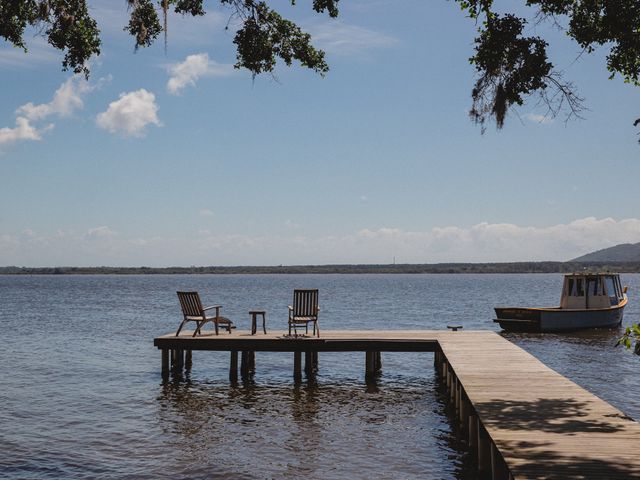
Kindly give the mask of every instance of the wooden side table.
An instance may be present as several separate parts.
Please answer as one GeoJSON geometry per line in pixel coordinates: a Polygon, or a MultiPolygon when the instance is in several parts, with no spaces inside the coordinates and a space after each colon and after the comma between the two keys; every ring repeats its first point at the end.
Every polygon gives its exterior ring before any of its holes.
{"type": "Polygon", "coordinates": [[[262,316],[262,323],[264,334],[267,334],[266,327],[266,319],[265,317],[266,311],[262,310],[252,310],[248,312],[251,316],[251,335],[255,335],[257,331],[257,316],[260,315],[262,316]]]}

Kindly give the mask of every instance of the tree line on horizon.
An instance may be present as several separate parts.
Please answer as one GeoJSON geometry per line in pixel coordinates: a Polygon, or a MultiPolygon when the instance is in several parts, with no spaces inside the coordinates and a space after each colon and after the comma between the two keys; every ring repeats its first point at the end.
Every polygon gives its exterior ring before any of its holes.
{"type": "Polygon", "coordinates": [[[610,271],[620,273],[640,273],[640,262],[559,262],[546,261],[542,262],[466,263],[408,264],[355,264],[309,265],[247,266],[230,266],[148,267],[111,267],[107,266],[91,267],[70,267],[66,266],[50,267],[30,267],[10,266],[0,267],[0,274],[9,275],[54,275],[59,274],[72,275],[95,274],[141,275],[150,274],[447,274],[516,273],[567,273],[587,271],[610,271]]]}

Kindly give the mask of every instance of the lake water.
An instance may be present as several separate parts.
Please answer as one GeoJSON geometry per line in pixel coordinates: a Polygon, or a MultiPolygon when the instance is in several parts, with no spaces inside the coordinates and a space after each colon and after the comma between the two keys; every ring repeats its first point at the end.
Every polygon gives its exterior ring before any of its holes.
{"type": "MultiPolygon", "coordinates": [[[[185,379],[161,383],[159,351],[151,344],[154,337],[175,330],[181,319],[176,290],[198,290],[205,304],[222,303],[222,313],[243,329],[249,329],[248,309],[266,308],[268,330],[286,331],[287,308],[294,288],[320,288],[321,329],[444,329],[448,323],[460,323],[467,329],[499,330],[492,321],[494,306],[510,304],[545,306],[558,304],[562,275],[346,275],[0,276],[0,322],[3,338],[0,356],[0,477],[9,478],[383,478],[471,479],[476,477],[464,446],[457,443],[444,398],[434,375],[432,354],[383,353],[383,374],[374,387],[364,385],[364,354],[322,353],[316,382],[293,385],[291,353],[256,353],[256,375],[251,383],[228,383],[228,353],[193,352],[193,370],[185,379]]],[[[574,334],[504,334],[559,372],[639,420],[640,416],[640,358],[613,346],[622,330],[599,330],[574,334]]],[[[622,275],[623,284],[630,286],[624,324],[640,321],[640,275],[622,275]]]]}

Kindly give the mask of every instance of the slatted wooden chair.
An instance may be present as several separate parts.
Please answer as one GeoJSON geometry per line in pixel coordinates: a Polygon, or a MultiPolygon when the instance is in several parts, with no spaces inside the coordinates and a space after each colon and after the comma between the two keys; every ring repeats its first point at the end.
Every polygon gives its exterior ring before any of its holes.
{"type": "Polygon", "coordinates": [[[289,328],[289,334],[290,336],[293,328],[294,335],[297,335],[297,328],[305,327],[305,333],[308,333],[308,327],[309,323],[313,323],[313,334],[319,337],[320,333],[318,323],[318,314],[319,310],[318,303],[318,289],[310,290],[294,290],[293,301],[293,306],[288,306],[289,312],[288,322],[289,328]]]}
{"type": "Polygon", "coordinates": [[[219,334],[219,325],[221,325],[231,333],[231,329],[233,325],[232,321],[225,317],[220,316],[221,305],[216,305],[203,307],[198,292],[177,292],[184,318],[175,335],[178,336],[181,330],[186,323],[191,321],[196,322],[196,328],[193,334],[194,337],[201,332],[201,328],[205,323],[210,322],[214,323],[216,336],[219,334]],[[215,316],[207,316],[205,312],[215,308],[215,316]]]}

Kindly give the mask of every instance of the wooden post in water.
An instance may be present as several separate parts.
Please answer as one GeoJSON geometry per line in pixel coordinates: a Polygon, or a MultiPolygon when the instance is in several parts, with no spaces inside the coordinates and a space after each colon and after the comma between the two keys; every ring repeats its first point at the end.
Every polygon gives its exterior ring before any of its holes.
{"type": "Polygon", "coordinates": [[[488,472],[490,468],[491,464],[490,439],[484,427],[478,419],[478,428],[477,426],[478,434],[478,439],[477,443],[478,449],[478,468],[480,472],[488,472]]]}
{"type": "Polygon", "coordinates": [[[190,350],[185,350],[185,368],[189,370],[191,369],[192,365],[192,350],[188,349],[190,350]]]}
{"type": "Polygon", "coordinates": [[[375,354],[375,371],[376,373],[380,373],[382,369],[381,353],[380,351],[376,351],[375,354]]]}
{"type": "Polygon", "coordinates": [[[305,366],[304,364],[305,375],[310,376],[313,374],[313,352],[309,351],[305,351],[305,366]]]}
{"type": "Polygon", "coordinates": [[[509,477],[509,473],[506,465],[495,444],[491,441],[491,466],[492,480],[505,480],[509,477]]]}
{"type": "Polygon", "coordinates": [[[449,391],[451,378],[450,375],[450,371],[448,363],[445,363],[443,368],[444,370],[445,385],[446,387],[447,392],[449,391]]]}
{"type": "Polygon", "coordinates": [[[478,420],[475,414],[471,413],[468,417],[468,445],[471,450],[477,449],[478,435],[478,420]]]}
{"type": "Polygon", "coordinates": [[[181,371],[184,365],[184,351],[180,349],[181,350],[176,350],[176,357],[175,366],[178,371],[181,371]]]}
{"type": "Polygon", "coordinates": [[[463,435],[467,432],[468,428],[469,408],[469,401],[461,386],[460,386],[460,392],[459,399],[460,397],[459,406],[459,421],[463,435]]]}
{"type": "Polygon", "coordinates": [[[247,377],[249,373],[249,357],[248,359],[249,352],[244,350],[241,352],[240,373],[240,374],[243,379],[247,377]]]}
{"type": "Polygon", "coordinates": [[[302,376],[301,371],[301,352],[297,351],[295,352],[294,353],[294,369],[293,374],[295,382],[296,381],[300,381],[302,376]]]}
{"type": "Polygon", "coordinates": [[[248,360],[249,366],[248,364],[249,373],[253,374],[254,372],[255,374],[255,351],[249,351],[248,354],[248,360]]]}
{"type": "Polygon", "coordinates": [[[450,390],[450,401],[455,408],[455,402],[457,386],[457,379],[453,373],[454,372],[450,372],[451,379],[450,390]]]}
{"type": "Polygon", "coordinates": [[[314,371],[316,371],[317,373],[319,366],[319,353],[318,351],[314,351],[313,354],[313,361],[314,371]]]}
{"type": "Polygon", "coordinates": [[[165,377],[168,375],[169,371],[169,350],[165,348],[164,347],[161,351],[162,359],[162,376],[165,377]]]}
{"type": "Polygon", "coordinates": [[[229,377],[230,381],[235,382],[237,381],[238,377],[238,351],[233,349],[230,353],[230,364],[229,377]]]}
{"type": "Polygon", "coordinates": [[[374,378],[375,368],[374,364],[375,362],[375,352],[371,351],[365,351],[365,378],[368,383],[374,378]]]}

